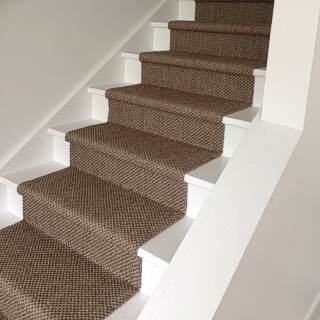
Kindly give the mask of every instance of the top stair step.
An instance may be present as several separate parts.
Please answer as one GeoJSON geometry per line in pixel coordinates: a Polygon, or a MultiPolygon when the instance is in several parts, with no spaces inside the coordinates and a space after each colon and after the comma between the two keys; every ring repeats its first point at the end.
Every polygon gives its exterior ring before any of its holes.
{"type": "Polygon", "coordinates": [[[251,24],[219,23],[210,22],[192,21],[181,21],[170,21],[168,24],[168,28],[171,30],[192,31],[197,32],[220,33],[231,34],[241,34],[254,35],[269,36],[271,28],[270,24],[255,24],[249,23],[251,24]]]}
{"type": "Polygon", "coordinates": [[[246,2],[251,3],[249,2],[262,3],[272,3],[275,1],[273,0],[195,0],[195,2],[200,2],[198,3],[205,2],[246,2]]]}
{"type": "Polygon", "coordinates": [[[273,10],[273,0],[217,0],[213,1],[207,0],[196,0],[195,19],[197,21],[208,21],[224,23],[271,23],[273,10]]]}
{"type": "Polygon", "coordinates": [[[172,21],[168,24],[171,31],[170,49],[176,51],[183,51],[209,54],[219,56],[226,56],[262,60],[267,60],[270,31],[270,24],[251,24],[221,23],[194,21],[196,22],[184,21],[172,21]]]}

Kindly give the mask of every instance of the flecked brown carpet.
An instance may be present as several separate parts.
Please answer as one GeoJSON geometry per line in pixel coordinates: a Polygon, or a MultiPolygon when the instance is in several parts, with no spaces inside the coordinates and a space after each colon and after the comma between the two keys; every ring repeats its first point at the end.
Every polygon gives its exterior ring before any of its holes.
{"type": "Polygon", "coordinates": [[[142,83],[126,87],[110,89],[106,93],[109,103],[109,122],[69,132],[65,138],[70,144],[71,167],[21,184],[17,190],[23,197],[24,221],[0,231],[0,319],[103,319],[124,303],[140,289],[141,262],[136,253],[140,246],[183,217],[187,203],[187,187],[183,180],[186,173],[219,156],[222,152],[224,128],[222,124],[222,117],[252,105],[254,79],[252,75],[254,68],[266,66],[273,1],[245,0],[196,0],[196,21],[173,21],[168,24],[172,34],[170,51],[140,53],[142,68],[142,83]]]}

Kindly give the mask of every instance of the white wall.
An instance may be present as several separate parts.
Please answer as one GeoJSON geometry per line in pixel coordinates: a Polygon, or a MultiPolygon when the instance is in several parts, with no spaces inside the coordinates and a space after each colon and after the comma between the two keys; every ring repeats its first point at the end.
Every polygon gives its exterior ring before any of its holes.
{"type": "Polygon", "coordinates": [[[264,320],[281,320],[285,319],[296,320],[303,320],[308,310],[320,291],[320,152],[319,144],[320,138],[320,96],[319,92],[320,74],[320,29],[319,27],[307,108],[304,131],[298,144],[265,211],[263,216],[222,302],[214,318],[216,320],[251,320],[255,319],[264,320]]]}
{"type": "Polygon", "coordinates": [[[302,130],[303,129],[306,101],[308,96],[309,84],[312,66],[310,62],[313,58],[315,41],[319,17],[319,12],[320,0],[276,0],[275,3],[272,27],[266,80],[262,114],[262,119],[268,121],[279,124],[302,130]]]}
{"type": "Polygon", "coordinates": [[[128,34],[135,28],[161,4],[163,0],[66,0],[0,0],[0,71],[0,169],[15,152],[22,140],[26,138],[52,110],[68,99],[71,93],[76,90],[83,81],[117,48],[124,42],[128,34]]]}

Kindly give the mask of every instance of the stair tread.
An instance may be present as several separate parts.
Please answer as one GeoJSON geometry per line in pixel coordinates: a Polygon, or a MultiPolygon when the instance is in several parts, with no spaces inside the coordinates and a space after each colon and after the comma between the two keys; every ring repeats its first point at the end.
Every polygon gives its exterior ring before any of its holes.
{"type": "Polygon", "coordinates": [[[107,123],[99,125],[93,126],[69,132],[66,137],[67,141],[89,148],[92,150],[107,154],[127,162],[131,163],[149,170],[158,172],[173,179],[182,179],[185,173],[219,156],[219,152],[198,147],[141,131],[112,123],[107,123]]]}
{"type": "Polygon", "coordinates": [[[10,212],[9,211],[5,211],[0,213],[0,229],[2,229],[9,226],[14,224],[20,221],[22,219],[14,215],[10,212]]]}
{"type": "Polygon", "coordinates": [[[155,109],[159,109],[167,112],[198,119],[209,122],[221,122],[224,115],[238,111],[249,106],[249,104],[237,101],[229,100],[201,94],[192,93],[184,91],[157,86],[149,84],[139,84],[122,88],[114,88],[107,91],[105,96],[110,100],[115,100],[138,104],[147,107],[155,109]]]}
{"type": "Polygon", "coordinates": [[[167,267],[186,234],[193,223],[193,218],[185,217],[180,220],[154,238],[149,241],[139,248],[138,254],[142,259],[146,260],[163,269],[167,267]]]}
{"type": "Polygon", "coordinates": [[[0,231],[0,275],[1,279],[0,284],[0,302],[3,313],[14,312],[17,317],[51,319],[63,318],[74,319],[102,319],[113,311],[136,293],[137,289],[92,263],[83,256],[76,253],[52,238],[44,234],[25,222],[21,222],[0,231]]]}
{"type": "Polygon", "coordinates": [[[228,115],[223,118],[223,123],[229,125],[231,125],[247,129],[260,109],[259,107],[251,107],[244,109],[228,115]]]}
{"type": "Polygon", "coordinates": [[[10,187],[15,190],[16,190],[19,184],[25,181],[33,179],[62,169],[66,167],[66,166],[60,163],[54,161],[50,161],[45,163],[19,171],[8,174],[2,177],[0,177],[0,182],[10,187]]]}
{"type": "Polygon", "coordinates": [[[195,185],[207,190],[211,191],[218,180],[220,176],[227,164],[229,160],[229,158],[221,156],[213,160],[190,172],[185,175],[185,182],[190,184],[195,185]]]}
{"type": "Polygon", "coordinates": [[[271,25],[262,23],[245,23],[241,24],[227,23],[203,22],[201,21],[187,21],[180,20],[176,21],[170,21],[167,27],[171,30],[178,30],[187,31],[202,32],[223,33],[240,34],[255,35],[268,36],[270,35],[271,25]]]}
{"type": "Polygon", "coordinates": [[[43,201],[48,207],[53,208],[62,215],[76,224],[80,223],[101,236],[106,238],[111,235],[115,242],[120,246],[135,250],[151,238],[181,218],[184,213],[169,207],[163,205],[139,194],[119,186],[86,173],[76,168],[70,167],[62,170],[19,185],[18,192],[24,196],[35,196],[43,201]],[[86,201],[79,203],[79,199],[86,199],[86,201]]]}
{"type": "Polygon", "coordinates": [[[144,52],[140,54],[139,58],[141,62],[163,64],[181,67],[214,71],[218,72],[252,76],[254,69],[264,67],[266,66],[266,61],[262,60],[248,59],[231,57],[215,56],[207,54],[190,52],[170,51],[158,51],[156,52],[144,52]]]}
{"type": "Polygon", "coordinates": [[[53,127],[48,129],[48,133],[58,137],[60,137],[64,139],[67,132],[73,130],[84,127],[97,124],[102,123],[102,121],[95,119],[87,119],[81,121],[69,123],[53,127]]]}
{"type": "Polygon", "coordinates": [[[274,0],[195,0],[195,2],[255,2],[259,3],[264,2],[272,2],[273,4],[274,0]]]}
{"type": "Polygon", "coordinates": [[[105,96],[105,91],[108,89],[116,87],[121,87],[125,86],[132,85],[132,83],[124,82],[118,82],[120,83],[115,83],[102,85],[98,85],[90,86],[88,89],[88,93],[99,95],[105,96]]]}

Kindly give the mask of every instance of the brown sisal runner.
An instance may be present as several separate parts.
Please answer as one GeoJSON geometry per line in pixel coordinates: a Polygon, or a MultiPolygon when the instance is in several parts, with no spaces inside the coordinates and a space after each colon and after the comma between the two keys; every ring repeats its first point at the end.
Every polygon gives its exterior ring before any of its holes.
{"type": "Polygon", "coordinates": [[[171,51],[141,53],[140,58],[142,65],[142,83],[122,88],[109,89],[106,93],[109,103],[109,122],[69,132],[66,137],[70,144],[71,167],[21,184],[17,190],[23,197],[24,221],[0,231],[0,319],[103,319],[133,296],[140,289],[141,275],[141,261],[137,256],[137,251],[140,246],[183,217],[187,203],[187,187],[183,180],[186,173],[219,156],[222,152],[224,129],[221,119],[226,115],[251,106],[253,95],[253,70],[266,65],[273,4],[272,0],[196,0],[196,21],[174,21],[169,23],[171,34],[171,51]]]}

